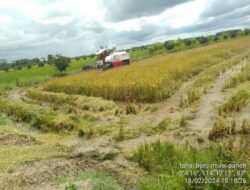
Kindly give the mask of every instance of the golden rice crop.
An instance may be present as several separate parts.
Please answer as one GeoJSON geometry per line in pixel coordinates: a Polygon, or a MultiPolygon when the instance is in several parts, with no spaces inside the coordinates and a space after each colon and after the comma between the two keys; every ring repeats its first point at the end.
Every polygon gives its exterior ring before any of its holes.
{"type": "Polygon", "coordinates": [[[250,37],[242,37],[242,38],[215,44],[203,47],[170,54],[159,55],[130,64],[132,65],[109,70],[104,72],[98,71],[85,72],[52,80],[45,84],[44,89],[49,91],[60,92],[64,92],[68,94],[80,94],[90,96],[99,96],[108,99],[124,101],[130,101],[153,102],[162,100],[168,97],[179,88],[180,84],[209,66],[218,62],[218,57],[225,59],[231,56],[236,52],[242,51],[250,47],[250,37]]]}

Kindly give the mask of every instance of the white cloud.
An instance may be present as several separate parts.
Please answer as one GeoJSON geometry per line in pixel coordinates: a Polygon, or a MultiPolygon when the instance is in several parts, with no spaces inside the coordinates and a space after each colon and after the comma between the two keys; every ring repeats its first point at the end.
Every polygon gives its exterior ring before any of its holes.
{"type": "Polygon", "coordinates": [[[121,31],[139,31],[141,30],[141,26],[142,24],[141,19],[130,19],[132,20],[119,21],[121,22],[113,23],[107,23],[109,22],[104,23],[104,26],[108,28],[111,28],[115,29],[115,30],[120,32],[121,31]]]}
{"type": "Polygon", "coordinates": [[[163,0],[146,0],[153,4],[147,5],[141,4],[142,0],[117,1],[111,0],[111,3],[104,0],[19,0],[0,0],[0,57],[8,58],[12,59],[25,57],[44,56],[49,53],[60,52],[69,56],[73,56],[92,52],[99,48],[100,45],[105,45],[111,42],[122,48],[127,47],[144,44],[155,41],[169,39],[177,36],[182,37],[190,36],[198,33],[219,30],[225,28],[242,27],[250,25],[249,8],[246,4],[250,0],[220,0],[220,2],[213,0],[171,0],[167,3],[163,0]],[[119,5],[119,9],[127,9],[121,12],[117,11],[117,7],[110,6],[114,4],[119,5]]]}
{"type": "Polygon", "coordinates": [[[45,11],[45,8],[40,6],[39,5],[35,0],[21,0],[23,1],[17,0],[10,0],[6,1],[4,0],[0,0],[0,7],[11,9],[16,12],[21,14],[26,17],[33,20],[38,19],[42,17],[45,11]]]}
{"type": "Polygon", "coordinates": [[[42,24],[57,24],[64,25],[68,24],[73,21],[73,17],[69,16],[63,16],[65,17],[60,17],[49,19],[44,20],[40,21],[42,24]]]}
{"type": "Polygon", "coordinates": [[[6,15],[0,15],[0,24],[9,24],[13,22],[13,20],[10,16],[6,15]]]}
{"type": "Polygon", "coordinates": [[[187,2],[189,3],[182,4],[166,11],[163,15],[162,19],[161,19],[164,23],[164,19],[166,20],[166,24],[173,28],[180,28],[186,26],[191,25],[197,22],[198,22],[199,18],[201,14],[204,10],[206,5],[206,1],[204,0],[195,0],[197,1],[187,2]]]}

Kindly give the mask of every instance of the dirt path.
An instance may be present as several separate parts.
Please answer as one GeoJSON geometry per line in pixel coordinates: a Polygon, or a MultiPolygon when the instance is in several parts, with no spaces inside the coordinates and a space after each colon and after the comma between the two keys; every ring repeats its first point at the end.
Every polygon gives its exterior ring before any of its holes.
{"type": "MultiPolygon", "coordinates": [[[[221,91],[224,82],[234,75],[240,72],[241,68],[247,63],[244,61],[227,70],[222,74],[219,77],[215,82],[213,88],[206,94],[201,98],[201,102],[198,108],[195,119],[189,121],[189,125],[187,129],[183,131],[179,131],[181,134],[177,137],[176,135],[177,131],[167,131],[161,134],[157,135],[147,136],[143,135],[137,138],[124,141],[119,144],[125,152],[131,150],[135,149],[137,146],[146,142],[152,142],[156,140],[166,140],[175,141],[177,144],[186,143],[188,142],[197,144],[197,138],[202,139],[202,141],[208,140],[208,135],[210,130],[213,125],[213,119],[217,114],[217,110],[215,109],[215,105],[224,101],[226,94],[221,91]]],[[[140,117],[129,122],[130,125],[135,126],[142,125],[146,123],[150,123],[152,125],[156,125],[168,116],[173,119],[179,119],[181,114],[190,112],[190,108],[187,108],[181,111],[177,110],[173,111],[171,110],[179,107],[179,100],[181,95],[183,95],[196,78],[195,76],[193,79],[187,82],[181,87],[177,93],[160,105],[159,109],[154,113],[150,115],[140,117]]]]}
{"type": "Polygon", "coordinates": [[[138,116],[136,116],[128,121],[126,127],[132,127],[130,128],[141,126],[145,124],[149,124],[153,126],[158,124],[168,116],[172,118],[173,119],[177,119],[179,114],[175,111],[173,110],[179,107],[179,102],[181,95],[183,95],[191,84],[193,83],[196,77],[194,77],[194,78],[184,83],[176,93],[175,93],[169,98],[165,101],[157,104],[158,109],[155,112],[144,115],[138,116]]]}
{"type": "Polygon", "coordinates": [[[220,76],[216,81],[212,90],[202,97],[200,105],[198,109],[199,110],[196,114],[196,118],[194,120],[190,121],[190,129],[198,134],[198,136],[205,140],[209,139],[208,138],[209,132],[211,129],[213,125],[214,121],[214,119],[218,114],[216,107],[216,106],[224,101],[226,94],[221,91],[223,85],[225,81],[226,81],[231,77],[236,74],[240,72],[241,68],[247,63],[244,61],[240,63],[227,70],[222,74],[220,76]]]}

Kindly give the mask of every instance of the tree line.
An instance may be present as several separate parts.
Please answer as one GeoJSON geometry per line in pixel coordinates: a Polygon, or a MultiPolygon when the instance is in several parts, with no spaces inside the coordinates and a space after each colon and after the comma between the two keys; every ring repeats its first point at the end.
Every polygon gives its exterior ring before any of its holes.
{"type": "Polygon", "coordinates": [[[162,43],[162,42],[155,43],[150,45],[146,45],[138,47],[136,47],[126,50],[131,53],[132,59],[135,58],[133,59],[141,58],[153,55],[166,52],[172,52],[195,47],[225,40],[235,38],[240,36],[249,35],[250,33],[250,29],[246,29],[242,30],[238,29],[236,30],[230,30],[222,32],[219,32],[214,35],[202,36],[190,38],[187,38],[183,39],[179,38],[175,40],[169,40],[162,43]]]}

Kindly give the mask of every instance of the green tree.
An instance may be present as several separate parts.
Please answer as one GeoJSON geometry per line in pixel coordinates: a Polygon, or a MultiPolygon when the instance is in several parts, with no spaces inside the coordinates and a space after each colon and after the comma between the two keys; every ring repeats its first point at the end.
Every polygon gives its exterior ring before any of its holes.
{"type": "Polygon", "coordinates": [[[208,38],[204,36],[199,37],[195,38],[198,40],[200,44],[204,44],[208,43],[208,38]]]}
{"type": "Polygon", "coordinates": [[[173,41],[166,41],[165,40],[164,45],[167,51],[168,50],[172,50],[174,48],[174,44],[173,41]]]}
{"type": "Polygon", "coordinates": [[[172,49],[175,51],[177,51],[185,49],[186,46],[185,45],[184,41],[182,39],[178,38],[178,39],[173,41],[174,48],[172,49]]]}
{"type": "Polygon", "coordinates": [[[32,62],[34,64],[39,64],[40,63],[40,59],[38,58],[34,58],[29,62],[32,62]]]}
{"type": "Polygon", "coordinates": [[[154,44],[153,44],[148,47],[148,51],[150,55],[159,54],[159,53],[163,53],[165,50],[164,44],[160,43],[156,43],[154,44]]]}
{"type": "Polygon", "coordinates": [[[199,41],[193,38],[191,38],[183,40],[185,45],[185,46],[190,47],[195,47],[199,46],[199,41]]]}
{"type": "Polygon", "coordinates": [[[153,45],[151,45],[148,47],[148,51],[150,55],[153,55],[155,53],[155,49],[153,45]]]}
{"type": "Polygon", "coordinates": [[[209,35],[205,38],[207,38],[207,43],[210,43],[214,41],[214,37],[211,35],[209,35]]]}
{"type": "Polygon", "coordinates": [[[229,39],[230,38],[230,34],[227,32],[223,32],[222,36],[224,40],[225,39],[229,39]]]}
{"type": "Polygon", "coordinates": [[[74,58],[76,59],[74,60],[78,61],[82,58],[79,56],[78,56],[74,58]]]}
{"type": "Polygon", "coordinates": [[[47,57],[48,64],[53,64],[53,62],[54,56],[50,54],[47,56],[47,57]]]}
{"type": "Polygon", "coordinates": [[[247,35],[250,34],[250,29],[245,29],[243,33],[245,34],[243,35],[247,35]]]}
{"type": "Polygon", "coordinates": [[[222,39],[224,38],[220,35],[216,35],[214,39],[216,42],[224,40],[222,39]]]}
{"type": "Polygon", "coordinates": [[[38,65],[38,67],[42,67],[46,64],[43,62],[39,62],[38,65]]]}
{"type": "Polygon", "coordinates": [[[9,72],[9,67],[5,67],[4,70],[5,72],[9,72]]]}
{"type": "Polygon", "coordinates": [[[65,70],[66,70],[69,65],[70,61],[71,61],[70,58],[68,58],[59,54],[55,56],[54,57],[53,62],[56,68],[60,73],[62,75],[65,70]]]}

